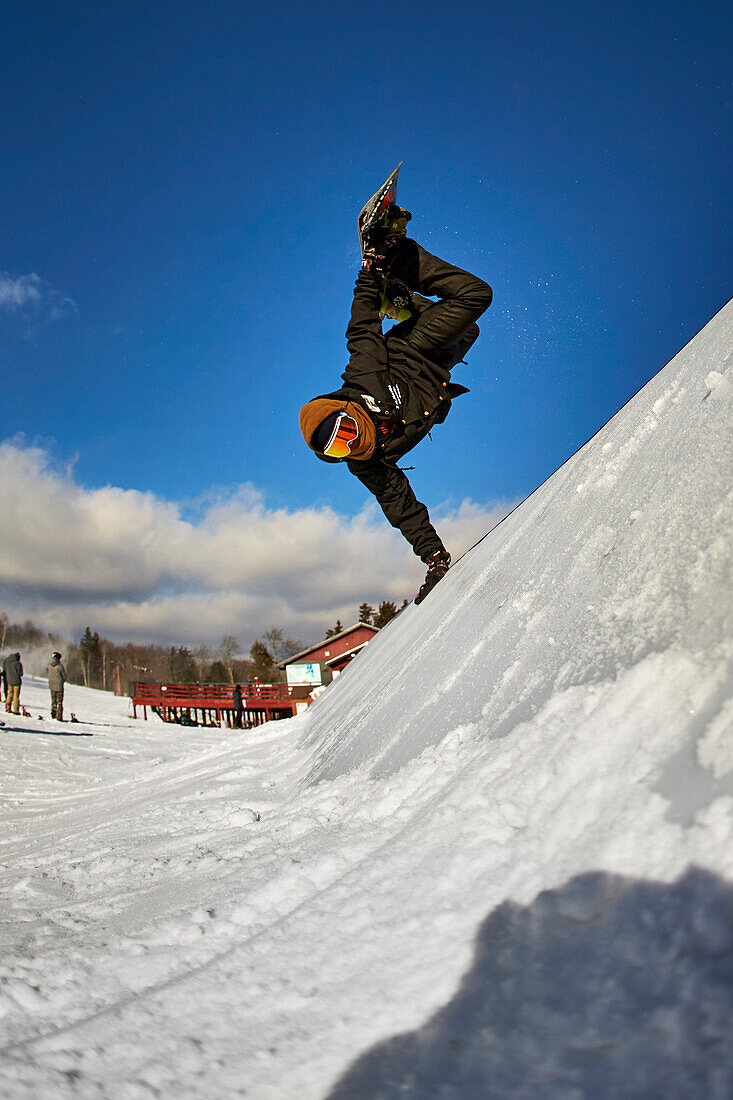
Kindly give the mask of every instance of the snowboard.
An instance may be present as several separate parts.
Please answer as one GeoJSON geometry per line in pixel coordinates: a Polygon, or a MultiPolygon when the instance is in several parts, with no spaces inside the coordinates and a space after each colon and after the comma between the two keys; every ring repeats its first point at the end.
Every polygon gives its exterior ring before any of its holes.
{"type": "Polygon", "coordinates": [[[383,223],[386,214],[390,206],[396,203],[397,181],[402,162],[400,162],[394,170],[363,207],[358,217],[358,233],[362,256],[364,257],[374,235],[374,231],[383,223]]]}
{"type": "MultiPolygon", "coordinates": [[[[363,207],[358,218],[358,232],[362,257],[380,255],[384,242],[379,232],[380,229],[387,229],[391,207],[396,206],[397,181],[402,162],[400,162],[390,175],[363,207]]],[[[381,319],[387,318],[399,322],[407,321],[415,311],[408,289],[401,284],[392,282],[385,277],[382,292],[380,314],[381,319]]],[[[411,217],[408,212],[407,221],[411,217]]]]}

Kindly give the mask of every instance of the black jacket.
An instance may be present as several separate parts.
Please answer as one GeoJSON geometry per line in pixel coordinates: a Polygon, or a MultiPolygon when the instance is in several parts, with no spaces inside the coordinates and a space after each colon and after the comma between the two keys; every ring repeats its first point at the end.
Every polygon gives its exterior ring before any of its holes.
{"type": "Polygon", "coordinates": [[[16,652],[5,658],[3,665],[3,670],[7,686],[20,686],[22,682],[23,672],[23,667],[20,658],[20,654],[16,652]]]}
{"type": "Polygon", "coordinates": [[[381,304],[381,279],[360,271],[355,288],[351,316],[346,335],[350,359],[343,376],[344,384],[340,390],[324,396],[358,401],[377,424],[378,449],[370,460],[346,462],[351,472],[374,494],[390,524],[400,530],[422,559],[444,547],[429,519],[427,508],[415,497],[405,473],[395,464],[438,424],[444,422],[454,398],[469,391],[451,381],[451,369],[461,360],[480,334],[475,320],[491,305],[492,289],[482,280],[435,257],[409,238],[403,242],[392,263],[390,277],[402,281],[412,292],[417,312],[413,317],[383,334],[379,312],[381,304]],[[381,436],[380,421],[388,425],[389,435],[381,436]],[[439,296],[435,303],[422,295],[439,296]]]}

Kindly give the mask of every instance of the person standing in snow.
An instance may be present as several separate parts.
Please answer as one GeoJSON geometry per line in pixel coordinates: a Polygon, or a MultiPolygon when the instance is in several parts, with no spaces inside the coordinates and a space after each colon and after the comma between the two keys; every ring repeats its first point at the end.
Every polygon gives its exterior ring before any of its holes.
{"type": "Polygon", "coordinates": [[[20,715],[20,695],[23,673],[23,668],[20,658],[20,653],[16,652],[6,657],[3,663],[3,671],[6,687],[5,711],[20,715]]]}
{"type": "Polygon", "coordinates": [[[373,254],[365,255],[356,284],[346,339],[350,357],[340,390],[311,399],[300,411],[300,427],[307,446],[325,462],[346,462],[348,468],[376,498],[390,524],[399,529],[428,570],[415,602],[420,602],[448,570],[451,557],[431,523],[426,505],[418,501],[398,461],[445,420],[454,398],[469,391],[451,381],[451,369],[459,363],[480,334],[476,321],[492,302],[492,290],[483,280],[432,255],[403,233],[411,214],[395,206],[393,218],[373,254]],[[382,329],[383,315],[399,321],[385,334],[382,329]],[[422,295],[438,297],[437,303],[422,295]]]}
{"type": "Polygon", "coordinates": [[[233,722],[235,728],[239,729],[243,728],[244,708],[242,694],[242,690],[240,685],[235,685],[233,692],[234,713],[233,722]]]}
{"type": "Polygon", "coordinates": [[[54,652],[47,667],[48,682],[51,695],[51,718],[63,722],[63,707],[64,685],[67,679],[67,674],[62,661],[62,655],[58,652],[54,652]]]}

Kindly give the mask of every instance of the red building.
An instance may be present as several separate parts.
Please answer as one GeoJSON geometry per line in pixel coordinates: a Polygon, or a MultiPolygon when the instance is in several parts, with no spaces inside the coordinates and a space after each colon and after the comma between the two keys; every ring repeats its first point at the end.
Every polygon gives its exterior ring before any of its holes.
{"type": "MultiPolygon", "coordinates": [[[[379,628],[361,622],[289,658],[277,666],[286,671],[287,685],[248,684],[242,688],[243,724],[247,729],[266,721],[288,718],[306,708],[321,688],[331,682],[375,635],[379,628]]],[[[137,708],[141,707],[146,720],[148,708],[164,721],[187,725],[220,726],[224,724],[232,725],[234,720],[233,686],[224,685],[147,684],[135,683],[132,692],[133,715],[137,718],[137,708]]]]}
{"type": "Polygon", "coordinates": [[[378,632],[379,628],[363,623],[358,623],[279,663],[278,667],[285,670],[288,685],[292,687],[310,684],[315,688],[330,683],[378,632]]]}

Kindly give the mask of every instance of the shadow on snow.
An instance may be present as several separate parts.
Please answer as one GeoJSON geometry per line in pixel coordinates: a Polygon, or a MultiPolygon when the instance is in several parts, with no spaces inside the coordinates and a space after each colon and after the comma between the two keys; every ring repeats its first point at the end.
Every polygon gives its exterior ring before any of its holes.
{"type": "Polygon", "coordinates": [[[360,1057],[330,1092],[327,1100],[395,1100],[410,1097],[426,1100],[583,1100],[644,1100],[663,1096],[667,1100],[728,1100],[733,1094],[733,887],[711,873],[692,868],[673,885],[594,872],[580,875],[559,889],[543,891],[529,907],[505,902],[485,919],[478,934],[474,961],[454,998],[419,1029],[384,1041],[360,1057]]]}
{"type": "Polygon", "coordinates": [[[35,736],[50,736],[73,737],[91,737],[94,735],[87,732],[57,729],[32,729],[21,727],[14,727],[5,725],[0,729],[0,733],[18,733],[27,734],[35,736]]]}

